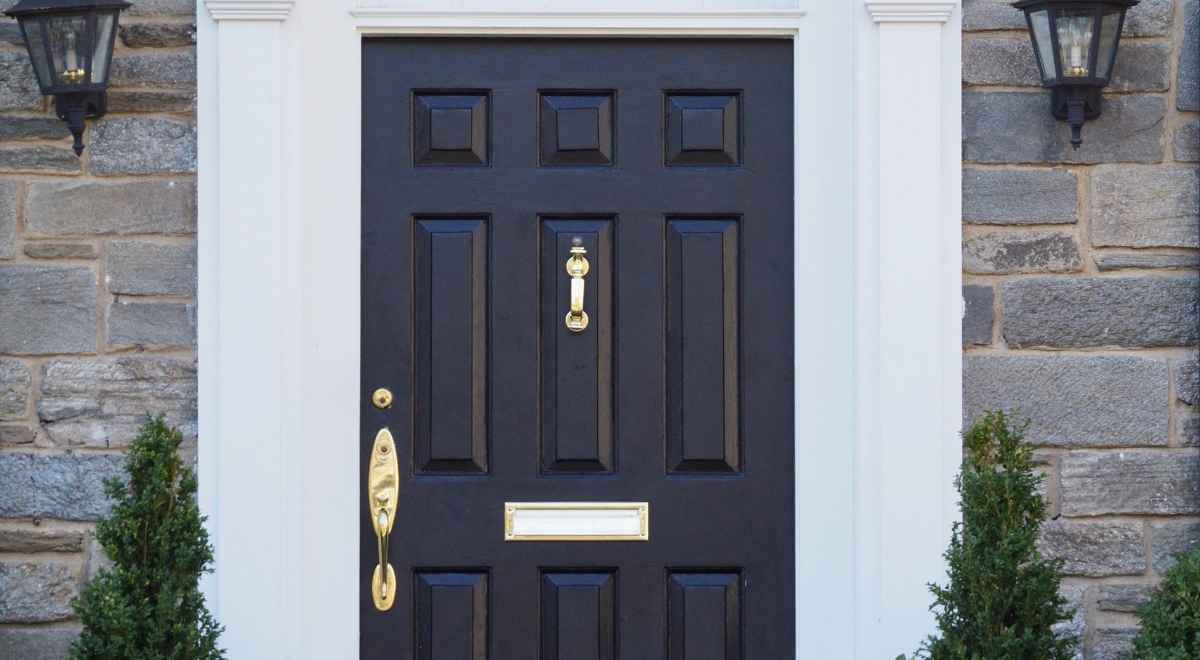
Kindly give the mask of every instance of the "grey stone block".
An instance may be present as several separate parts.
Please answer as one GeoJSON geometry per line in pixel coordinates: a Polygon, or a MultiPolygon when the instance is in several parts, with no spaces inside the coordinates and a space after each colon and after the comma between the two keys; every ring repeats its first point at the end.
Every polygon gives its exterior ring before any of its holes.
{"type": "Polygon", "coordinates": [[[1200,161],[1200,120],[1191,120],[1182,123],[1176,128],[1173,140],[1173,146],[1176,161],[1193,162],[1200,161]]]}
{"type": "Polygon", "coordinates": [[[1023,30],[1028,28],[1022,11],[1012,8],[1010,0],[963,0],[962,6],[964,31],[1005,30],[1023,30]]]}
{"type": "Polygon", "coordinates": [[[29,398],[32,379],[30,370],[22,361],[12,358],[0,357],[0,420],[9,420],[20,419],[25,416],[29,398]]]}
{"type": "Polygon", "coordinates": [[[32,428],[22,425],[15,424],[13,425],[0,424],[0,445],[26,445],[34,442],[36,435],[32,428]]]}
{"type": "Polygon", "coordinates": [[[195,16],[196,0],[138,0],[126,13],[132,16],[184,15],[195,16]]]}
{"type": "Polygon", "coordinates": [[[1071,147],[1069,126],[1051,116],[1048,92],[966,92],[963,96],[963,160],[986,163],[1088,163],[1111,162],[1160,162],[1163,158],[1163,137],[1166,107],[1162,96],[1125,95],[1104,97],[1102,116],[1084,126],[1082,147],[1076,151],[1071,147]]]}
{"type": "Polygon", "coordinates": [[[180,303],[119,301],[111,304],[108,311],[108,344],[113,347],[152,346],[158,347],[171,346],[190,346],[194,344],[196,334],[194,306],[180,303]]]}
{"type": "Polygon", "coordinates": [[[78,595],[79,577],[71,567],[60,562],[0,561],[0,623],[34,623],[66,620],[72,616],[70,601],[78,595]]]}
{"type": "Polygon", "coordinates": [[[1139,4],[1128,11],[1122,32],[1122,36],[1163,36],[1169,33],[1173,19],[1173,12],[1174,0],[1142,0],[1139,4]]]}
{"type": "Polygon", "coordinates": [[[1074,453],[1063,457],[1060,466],[1060,498],[1063,514],[1067,516],[1087,516],[1115,514],[1180,515],[1200,513],[1200,451],[1188,450],[1177,451],[1127,450],[1107,452],[1074,453]]]}
{"type": "Polygon", "coordinates": [[[1171,50],[1169,44],[1161,43],[1141,43],[1133,42],[1120,45],[1108,88],[1113,91],[1130,92],[1146,91],[1151,92],[1166,92],[1170,86],[1170,58],[1171,50]]]}
{"type": "Polygon", "coordinates": [[[1193,406],[1200,404],[1200,356],[1194,355],[1188,359],[1179,361],[1175,366],[1175,387],[1178,400],[1193,406]]]}
{"type": "Polygon", "coordinates": [[[969,37],[964,40],[962,51],[962,79],[967,85],[974,85],[1041,86],[1041,79],[1031,41],[1028,37],[996,38],[969,37]]]}
{"type": "Polygon", "coordinates": [[[171,119],[143,117],[109,117],[96,122],[90,149],[92,172],[101,175],[172,173],[190,173],[196,170],[196,127],[192,124],[171,119]]]}
{"type": "Polygon", "coordinates": [[[1179,412],[1176,417],[1176,424],[1181,445],[1185,447],[1200,447],[1200,414],[1187,412],[1179,412]]]}
{"type": "Polygon", "coordinates": [[[111,82],[114,86],[155,86],[196,85],[196,62],[194,49],[184,52],[168,52],[144,53],[138,52],[122,55],[113,59],[111,82]]]}
{"type": "Polygon", "coordinates": [[[1079,278],[1033,278],[1003,283],[1002,287],[1003,335],[1011,347],[1045,347],[1068,348],[1110,346],[1133,347],[1186,346],[1200,344],[1200,324],[1195,323],[1200,310],[1200,279],[1193,276],[1177,277],[1079,278]]]}
{"type": "Polygon", "coordinates": [[[0,259],[12,259],[16,254],[17,193],[19,188],[16,182],[6,181],[0,181],[0,259]]]}
{"type": "Polygon", "coordinates": [[[1093,253],[1093,259],[1098,270],[1105,272],[1124,269],[1195,269],[1200,268],[1200,254],[1158,254],[1136,253],[1093,253]]]}
{"type": "Polygon", "coordinates": [[[40,265],[0,265],[0,353],[23,354],[87,353],[96,351],[96,276],[89,268],[40,265]]]}
{"type": "Polygon", "coordinates": [[[1028,224],[1068,224],[1076,222],[1078,193],[1076,176],[1071,172],[1059,169],[1031,170],[988,170],[967,168],[963,171],[962,210],[964,222],[971,224],[1019,225],[1028,224]]]}
{"type": "Polygon", "coordinates": [[[88,243],[33,242],[25,244],[23,252],[26,256],[36,259],[94,259],[97,255],[95,246],[88,243]]]}
{"type": "Polygon", "coordinates": [[[109,91],[108,103],[110,112],[121,113],[171,112],[176,113],[195,112],[196,106],[196,94],[194,89],[163,89],[157,90],[113,89],[109,91]]]}
{"type": "Polygon", "coordinates": [[[70,135],[65,123],[56,117],[25,117],[3,116],[0,119],[0,140],[62,139],[70,135]]]}
{"type": "Polygon", "coordinates": [[[1046,232],[1025,231],[1021,232],[989,232],[964,238],[962,253],[964,269],[967,273],[982,274],[1038,273],[1075,272],[1081,270],[1082,262],[1078,245],[1073,235],[1059,232],[1046,232]]]}
{"type": "Polygon", "coordinates": [[[963,345],[985,345],[990,344],[992,340],[994,291],[991,286],[977,285],[967,285],[962,288],[965,305],[965,310],[962,325],[962,337],[963,345]]]}
{"type": "Polygon", "coordinates": [[[1135,613],[1142,606],[1148,602],[1153,591],[1152,585],[1144,584],[1106,584],[1100,586],[1097,606],[1101,611],[1135,613]]]}
{"type": "Polygon", "coordinates": [[[132,295],[194,295],[197,287],[196,248],[195,243],[179,244],[162,244],[138,241],[112,241],[108,246],[106,259],[107,287],[112,293],[132,295]]]}
{"type": "MultiPolygon", "coordinates": [[[[1087,591],[1086,586],[1079,584],[1061,585],[1059,592],[1062,597],[1067,600],[1067,607],[1074,612],[1072,618],[1054,624],[1050,627],[1057,638],[1072,638],[1078,640],[1082,638],[1084,634],[1086,621],[1086,607],[1083,601],[1087,591]]],[[[1082,660],[1082,654],[1078,654],[1073,660],[1082,660]]]]}
{"type": "Polygon", "coordinates": [[[164,414],[169,425],[178,426],[187,439],[196,437],[197,389],[195,363],[189,360],[146,357],[123,357],[113,361],[80,361],[54,360],[43,365],[41,387],[37,410],[44,430],[55,444],[63,446],[118,447],[128,445],[149,414],[164,414]]]}
{"type": "Polygon", "coordinates": [[[1142,574],[1146,569],[1143,530],[1141,522],[1122,521],[1104,522],[1052,520],[1043,525],[1037,547],[1044,557],[1064,560],[1063,572],[1067,575],[1094,577],[1142,574]]]}
{"type": "Polygon", "coordinates": [[[0,172],[17,172],[63,174],[77,174],[81,172],[80,159],[66,146],[60,147],[37,144],[39,145],[24,145],[0,149],[0,172]]]}
{"type": "Polygon", "coordinates": [[[77,529],[56,529],[43,526],[27,527],[29,526],[11,527],[0,527],[0,552],[30,554],[47,552],[68,553],[81,552],[83,547],[84,531],[77,529]]]}
{"type": "Polygon", "coordinates": [[[120,25],[120,38],[127,47],[134,48],[152,48],[190,46],[196,44],[196,26],[191,23],[138,22],[120,25]]]}
{"type": "Polygon", "coordinates": [[[1159,361],[1135,357],[1115,356],[968,356],[963,360],[964,429],[985,410],[1005,410],[1029,419],[1028,441],[1038,445],[1068,447],[1111,446],[1165,446],[1168,442],[1168,365],[1159,361]]]}
{"type": "Polygon", "coordinates": [[[1200,174],[1195,166],[1144,167],[1124,165],[1106,165],[1095,168],[1091,177],[1092,189],[1090,203],[1092,244],[1098,246],[1149,247],[1200,247],[1200,174]]]}
{"type": "Polygon", "coordinates": [[[70,646],[79,635],[79,631],[74,628],[67,628],[38,626],[30,628],[0,627],[0,658],[10,658],[16,660],[62,660],[68,657],[70,646]]]}
{"type": "Polygon", "coordinates": [[[186,179],[162,179],[119,183],[77,182],[33,182],[30,186],[26,203],[26,231],[30,237],[115,234],[119,235],[156,233],[177,235],[194,233],[196,229],[196,190],[194,182],[186,179]]]}
{"type": "Polygon", "coordinates": [[[32,67],[26,53],[22,51],[0,51],[0,111],[17,110],[41,110],[43,102],[32,67]]]}
{"type": "Polygon", "coordinates": [[[103,481],[108,478],[124,478],[123,457],[118,455],[89,453],[56,455],[3,452],[0,456],[0,518],[46,518],[66,520],[91,521],[97,520],[109,513],[111,505],[103,491],[103,481]]]}
{"type": "Polygon", "coordinates": [[[1176,562],[1179,556],[1190,551],[1200,545],[1200,521],[1192,520],[1173,520],[1175,521],[1156,522],[1151,524],[1151,560],[1154,570],[1160,575],[1165,574],[1176,562]]]}
{"type": "MultiPolygon", "coordinates": [[[[24,38],[16,21],[5,17],[0,17],[0,44],[7,44],[16,48],[25,48],[24,38]]],[[[5,7],[5,2],[0,1],[0,8],[5,7]]]]}
{"type": "Polygon", "coordinates": [[[1089,660],[1130,660],[1130,654],[1133,649],[1133,641],[1139,631],[1137,627],[1098,627],[1094,633],[1090,652],[1088,656],[1089,660]]]}
{"type": "Polygon", "coordinates": [[[1184,39],[1179,51],[1177,97],[1177,109],[1184,111],[1200,111],[1200,0],[1182,0],[1184,20],[1184,39]]]}

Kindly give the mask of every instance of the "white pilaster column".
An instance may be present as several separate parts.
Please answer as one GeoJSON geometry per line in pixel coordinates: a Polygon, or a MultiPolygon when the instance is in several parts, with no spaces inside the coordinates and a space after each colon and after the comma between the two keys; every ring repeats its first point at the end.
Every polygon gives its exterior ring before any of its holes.
{"type": "Polygon", "coordinates": [[[951,483],[961,455],[958,432],[961,415],[961,274],[959,201],[960,163],[959,9],[957,0],[916,1],[874,0],[866,2],[866,13],[877,29],[868,33],[860,86],[867,98],[861,105],[863,168],[860,184],[869,201],[859,213],[860,240],[858,298],[860,392],[857,460],[861,486],[857,493],[858,536],[859,647],[856,658],[888,658],[913,650],[933,625],[927,582],[945,580],[942,556],[957,509],[951,483]]]}
{"type": "Polygon", "coordinates": [[[226,629],[220,643],[233,658],[290,658],[295,618],[279,611],[288,608],[298,580],[294,558],[295,494],[289,490],[291,420],[295,415],[295,357],[300,309],[290,273],[295,266],[299,226],[290,221],[287,123],[288,47],[284,28],[293,0],[205,0],[198,6],[200,175],[198,244],[200,279],[199,305],[200,447],[201,502],[215,547],[216,573],[204,583],[212,611],[226,629]]]}

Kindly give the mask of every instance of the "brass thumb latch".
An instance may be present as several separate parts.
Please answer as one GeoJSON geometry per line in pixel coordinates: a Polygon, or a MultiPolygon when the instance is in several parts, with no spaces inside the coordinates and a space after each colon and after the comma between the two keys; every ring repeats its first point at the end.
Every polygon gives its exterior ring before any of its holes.
{"type": "Polygon", "coordinates": [[[368,476],[368,490],[369,508],[378,544],[378,563],[374,570],[371,585],[373,602],[379,611],[388,611],[394,603],[397,582],[394,569],[388,561],[388,539],[394,525],[399,489],[399,472],[394,440],[389,430],[385,427],[377,433],[371,455],[368,476]]]}
{"type": "Polygon", "coordinates": [[[571,278],[570,301],[570,309],[565,318],[565,325],[571,332],[578,333],[582,332],[587,328],[589,321],[588,314],[583,310],[584,304],[585,286],[584,277],[589,273],[590,265],[586,257],[586,249],[582,244],[582,238],[576,237],[572,241],[571,254],[565,265],[567,273],[571,278]]]}

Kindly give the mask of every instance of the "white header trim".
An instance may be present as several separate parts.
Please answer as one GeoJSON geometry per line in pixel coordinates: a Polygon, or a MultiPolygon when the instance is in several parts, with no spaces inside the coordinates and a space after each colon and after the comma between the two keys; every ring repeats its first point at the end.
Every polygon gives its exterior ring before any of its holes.
{"type": "Polygon", "coordinates": [[[742,35],[779,36],[794,35],[805,12],[801,10],[772,10],[644,11],[505,11],[493,10],[472,12],[462,11],[425,11],[370,7],[350,10],[359,30],[369,34],[479,34],[502,35],[542,34],[559,35],[713,35],[736,36],[742,35]]]}
{"type": "Polygon", "coordinates": [[[215,21],[285,21],[294,6],[294,0],[204,0],[204,4],[215,21]]]}
{"type": "Polygon", "coordinates": [[[875,0],[866,2],[866,7],[872,18],[877,23],[906,22],[925,22],[944,23],[949,20],[958,4],[956,0],[937,0],[925,2],[918,2],[887,0],[875,0]]]}

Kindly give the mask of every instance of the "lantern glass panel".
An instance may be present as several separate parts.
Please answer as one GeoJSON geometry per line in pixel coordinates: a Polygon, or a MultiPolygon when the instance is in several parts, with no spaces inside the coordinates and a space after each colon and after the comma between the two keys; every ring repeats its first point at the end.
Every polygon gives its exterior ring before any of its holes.
{"type": "Polygon", "coordinates": [[[107,80],[113,42],[113,32],[117,17],[117,12],[101,12],[96,15],[95,41],[92,60],[93,66],[91,77],[92,82],[96,84],[106,84],[107,80]]]}
{"type": "Polygon", "coordinates": [[[1121,10],[1108,10],[1102,17],[1096,64],[1097,70],[1097,77],[1105,79],[1109,78],[1116,51],[1122,15],[1121,10]]]}
{"type": "Polygon", "coordinates": [[[1061,56],[1062,74],[1063,78],[1072,77],[1082,78],[1091,76],[1090,55],[1094,26],[1094,9],[1059,9],[1056,24],[1061,56]]]}
{"type": "Polygon", "coordinates": [[[43,22],[39,18],[31,17],[20,20],[39,86],[45,95],[47,89],[55,84],[50,70],[43,32],[43,22]]]}
{"type": "Polygon", "coordinates": [[[87,70],[90,64],[91,50],[86,18],[82,15],[69,15],[48,17],[46,24],[52,61],[52,68],[57,84],[71,86],[84,84],[88,82],[87,70]]]}
{"type": "Polygon", "coordinates": [[[1053,82],[1059,76],[1054,55],[1049,16],[1048,12],[1044,9],[1029,13],[1029,17],[1038,51],[1038,59],[1042,72],[1044,82],[1053,82]]]}

